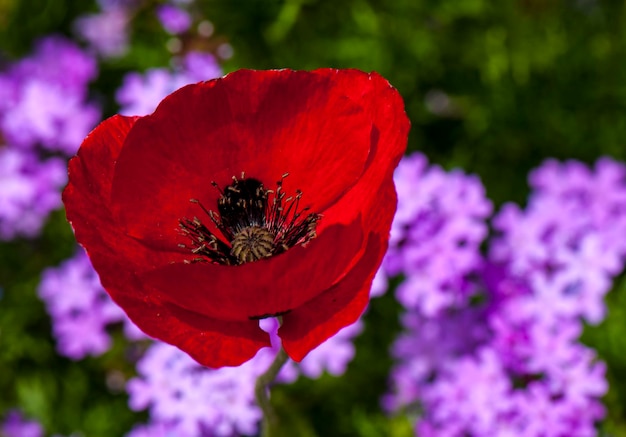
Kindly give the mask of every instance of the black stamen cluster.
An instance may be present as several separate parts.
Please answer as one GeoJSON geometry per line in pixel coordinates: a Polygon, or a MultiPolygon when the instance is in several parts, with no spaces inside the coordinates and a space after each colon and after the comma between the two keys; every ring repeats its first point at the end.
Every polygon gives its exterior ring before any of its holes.
{"type": "Polygon", "coordinates": [[[316,236],[315,227],[321,216],[314,213],[303,214],[309,211],[308,207],[298,210],[302,192],[296,189],[296,195],[287,197],[282,187],[286,174],[278,181],[276,190],[267,190],[259,180],[252,178],[246,179],[243,174],[240,180],[233,176],[233,182],[222,190],[214,183],[220,194],[217,204],[217,213],[206,209],[196,198],[190,201],[197,203],[217,228],[219,236],[214,233],[196,217],[192,219],[183,218],[178,221],[181,234],[191,240],[191,245],[181,244],[180,247],[190,250],[196,257],[188,262],[210,262],[229,265],[236,265],[279,254],[298,244],[305,245],[316,236]]]}

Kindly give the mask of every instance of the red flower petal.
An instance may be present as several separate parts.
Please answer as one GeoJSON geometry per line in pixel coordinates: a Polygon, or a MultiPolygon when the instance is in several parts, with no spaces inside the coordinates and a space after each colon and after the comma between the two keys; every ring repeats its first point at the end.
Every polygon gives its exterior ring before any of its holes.
{"type": "Polygon", "coordinates": [[[200,213],[198,206],[189,202],[191,198],[198,199],[210,209],[214,207],[219,193],[211,184],[212,180],[224,187],[245,170],[247,177],[259,179],[269,189],[287,171],[290,175],[285,182],[286,191],[293,195],[296,189],[304,190],[303,203],[317,213],[330,205],[354,184],[362,173],[370,151],[371,121],[359,104],[346,97],[350,84],[344,81],[338,86],[331,76],[338,70],[321,70],[310,72],[284,70],[260,71],[241,70],[220,79],[185,87],[167,97],[152,115],[141,118],[129,134],[119,158],[113,183],[113,207],[130,234],[148,242],[170,244],[175,240],[178,220],[184,216],[192,217],[200,213]]]}
{"type": "Polygon", "coordinates": [[[360,219],[347,227],[342,225],[329,228],[306,247],[298,246],[281,255],[237,266],[230,266],[207,263],[183,264],[171,264],[147,273],[141,277],[143,281],[159,291],[160,298],[209,317],[225,320],[245,320],[284,313],[299,307],[333,285],[353,261],[361,249],[363,236],[360,219]]]}
{"type": "MultiPolygon", "coordinates": [[[[330,289],[321,294],[298,309],[283,316],[283,324],[279,332],[285,350],[293,360],[299,361],[309,352],[341,329],[355,322],[364,310],[368,300],[372,281],[378,267],[387,249],[388,242],[387,227],[383,233],[371,233],[364,254],[350,270],[346,277],[330,289]]],[[[391,222],[395,211],[396,198],[394,184],[390,179],[380,190],[378,209],[376,213],[364,219],[368,225],[376,229],[386,226],[391,222]]]]}
{"type": "MultiPolygon", "coordinates": [[[[366,224],[368,229],[389,231],[393,215],[381,221],[376,211],[381,211],[380,199],[384,196],[395,195],[388,191],[384,194],[381,188],[386,181],[392,180],[394,170],[405,151],[410,123],[406,115],[401,97],[388,81],[376,73],[358,75],[349,70],[340,70],[333,78],[341,86],[345,86],[347,94],[352,100],[360,102],[364,111],[372,121],[374,126],[372,133],[371,152],[364,172],[357,183],[339,201],[323,212],[325,219],[317,230],[321,232],[328,223],[351,223],[358,214],[368,216],[365,220],[376,220],[377,226],[373,227],[371,221],[366,224]]],[[[395,200],[393,205],[385,206],[395,211],[395,200]]]]}
{"type": "Polygon", "coordinates": [[[118,305],[123,308],[131,319],[149,335],[167,342],[180,348],[201,364],[208,367],[217,368],[225,366],[237,366],[251,359],[260,348],[270,346],[269,335],[260,329],[257,321],[238,322],[217,320],[152,298],[153,293],[149,292],[140,299],[127,291],[129,286],[141,289],[142,285],[136,278],[129,283],[122,276],[116,285],[109,284],[106,288],[118,305]]]}
{"type": "Polygon", "coordinates": [[[384,252],[381,247],[383,239],[378,236],[371,236],[365,254],[344,279],[311,301],[295,310],[283,316],[283,323],[277,334],[282,338],[282,346],[290,357],[297,362],[301,361],[310,351],[335,334],[341,329],[355,322],[363,312],[369,299],[369,293],[376,269],[384,252]]]}
{"type": "Polygon", "coordinates": [[[115,116],[102,123],[86,138],[77,156],[70,161],[69,167],[70,181],[63,194],[68,219],[74,228],[77,238],[86,249],[95,269],[99,274],[104,288],[138,326],[148,334],[177,345],[203,364],[215,367],[240,364],[248,360],[261,348],[270,344],[268,335],[261,330],[256,322],[227,323],[193,315],[187,311],[163,304],[154,298],[155,293],[138,280],[138,272],[163,264],[176,255],[150,250],[136,241],[121,234],[109,210],[108,203],[115,162],[120,151],[125,137],[137,119],[129,117],[115,116]]]}
{"type": "Polygon", "coordinates": [[[119,264],[106,264],[105,260],[96,261],[92,255],[92,260],[98,270],[119,272],[117,275],[108,275],[103,277],[103,286],[119,306],[123,308],[131,320],[147,334],[176,346],[186,352],[202,365],[214,368],[239,365],[251,359],[261,347],[270,346],[269,335],[260,329],[257,321],[236,322],[213,319],[159,300],[155,291],[151,289],[135,275],[131,274],[119,264]]]}

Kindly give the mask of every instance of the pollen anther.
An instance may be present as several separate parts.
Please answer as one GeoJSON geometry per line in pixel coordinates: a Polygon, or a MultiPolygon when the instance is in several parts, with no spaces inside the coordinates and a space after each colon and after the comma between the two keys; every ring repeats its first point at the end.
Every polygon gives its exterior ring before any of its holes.
{"type": "Polygon", "coordinates": [[[217,203],[217,213],[208,209],[197,199],[189,199],[192,203],[197,204],[208,217],[221,236],[208,228],[197,217],[179,219],[179,232],[191,240],[192,244],[178,246],[191,251],[195,257],[188,262],[194,263],[203,261],[231,265],[243,264],[280,254],[297,245],[305,246],[317,235],[315,229],[321,215],[313,213],[304,214],[310,207],[300,208],[301,190],[295,190],[295,196],[287,196],[283,188],[283,180],[288,174],[284,173],[276,185],[276,190],[266,189],[261,182],[253,178],[245,179],[245,173],[241,172],[241,179],[232,176],[233,182],[222,189],[214,182],[210,182],[220,193],[217,203]]]}
{"type": "Polygon", "coordinates": [[[250,226],[237,233],[231,243],[232,245],[231,255],[235,256],[241,263],[255,261],[272,255],[274,246],[274,237],[267,229],[257,226],[250,226]]]}

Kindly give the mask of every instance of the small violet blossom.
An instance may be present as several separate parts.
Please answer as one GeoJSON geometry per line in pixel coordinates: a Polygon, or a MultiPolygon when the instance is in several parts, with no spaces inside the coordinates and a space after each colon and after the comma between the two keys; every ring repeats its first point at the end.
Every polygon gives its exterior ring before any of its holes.
{"type": "Polygon", "coordinates": [[[60,190],[67,181],[66,163],[62,157],[74,154],[86,134],[94,127],[100,116],[100,110],[87,100],[88,84],[97,74],[97,67],[94,59],[69,40],[56,36],[42,38],[37,44],[33,54],[13,63],[9,63],[0,73],[0,137],[3,141],[0,145],[0,240],[8,240],[19,236],[32,238],[37,236],[51,211],[61,206],[60,190]]]}
{"type": "Polygon", "coordinates": [[[153,422],[150,426],[157,424],[170,428],[174,435],[203,435],[230,436],[234,434],[254,434],[258,422],[261,418],[261,410],[255,405],[254,392],[254,383],[256,378],[271,361],[271,354],[261,352],[252,360],[238,367],[226,367],[214,370],[204,368],[182,351],[164,343],[154,343],[137,365],[139,376],[129,381],[127,387],[130,396],[129,401],[131,409],[136,410],[150,409],[150,415],[153,422]]]}
{"type": "Polygon", "coordinates": [[[112,302],[104,290],[84,251],[80,250],[74,257],[66,261],[58,267],[45,270],[38,290],[39,296],[45,303],[52,320],[53,332],[57,340],[57,349],[60,354],[76,360],[91,355],[97,356],[107,351],[111,345],[111,339],[106,330],[107,326],[113,323],[124,322],[126,335],[131,339],[137,340],[145,337],[126,317],[121,309],[112,302]]]}
{"type": "Polygon", "coordinates": [[[101,112],[95,105],[87,101],[88,83],[97,76],[97,67],[94,59],[85,53],[72,42],[61,37],[48,37],[39,41],[33,54],[11,65],[4,71],[0,73],[0,130],[7,143],[20,148],[31,149],[38,145],[51,152],[60,152],[68,156],[75,153],[83,139],[99,120],[101,112]]]}
{"type": "Polygon", "coordinates": [[[75,32],[97,53],[106,58],[120,57],[126,53],[129,47],[129,12],[126,8],[118,6],[105,8],[100,13],[82,15],[73,22],[75,32]]]}
{"type": "Polygon", "coordinates": [[[39,233],[49,213],[61,206],[60,190],[65,184],[67,180],[66,163],[60,158],[51,158],[45,161],[40,161],[33,153],[8,146],[0,146],[0,240],[9,240],[19,236],[33,238],[39,233]]]}
{"type": "Polygon", "coordinates": [[[191,27],[192,21],[190,14],[182,8],[169,4],[165,4],[157,7],[157,16],[163,27],[168,33],[175,35],[184,33],[191,27]]]}
{"type": "Polygon", "coordinates": [[[185,85],[219,77],[223,74],[218,62],[210,53],[190,52],[183,58],[179,67],[173,71],[165,68],[157,68],[149,70],[143,74],[132,72],[126,75],[122,85],[116,93],[116,100],[121,105],[120,113],[124,115],[146,115],[152,113],[162,99],[175,90],[185,85]]]}
{"type": "Polygon", "coordinates": [[[3,423],[0,423],[0,435],[4,437],[44,437],[44,429],[38,422],[26,419],[19,410],[10,410],[5,417],[3,423]]]}
{"type": "Polygon", "coordinates": [[[468,176],[459,171],[447,173],[440,167],[429,166],[424,156],[419,153],[403,159],[397,169],[394,177],[398,194],[398,209],[392,225],[390,247],[385,260],[385,271],[390,275],[404,274],[406,278],[397,290],[397,298],[404,305],[430,316],[457,304],[464,304],[470,292],[465,277],[480,265],[481,259],[478,248],[487,233],[487,227],[483,220],[492,212],[491,202],[486,198],[483,186],[475,176],[468,176]]]}

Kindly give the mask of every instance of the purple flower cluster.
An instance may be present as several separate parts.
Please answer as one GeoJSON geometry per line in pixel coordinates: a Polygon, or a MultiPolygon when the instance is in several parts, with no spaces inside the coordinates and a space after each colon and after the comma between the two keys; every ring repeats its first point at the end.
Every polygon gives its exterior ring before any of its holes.
{"type": "MultiPolygon", "coordinates": [[[[483,259],[476,249],[473,267],[468,270],[462,269],[463,279],[457,286],[461,295],[471,290],[472,301],[457,301],[434,315],[405,303],[407,311],[403,318],[405,330],[394,345],[393,353],[399,362],[392,374],[393,392],[383,399],[386,408],[393,411],[420,406],[415,432],[421,436],[461,435],[484,436],[592,436],[596,434],[594,424],[605,415],[600,399],[606,392],[605,367],[591,350],[578,342],[583,322],[598,323],[604,318],[603,296],[609,291],[612,278],[623,269],[626,250],[623,238],[615,238],[626,231],[626,167],[605,158],[598,161],[593,171],[581,163],[548,161],[529,176],[533,192],[524,211],[513,204],[505,205],[492,221],[497,235],[489,242],[488,255],[483,259]]],[[[414,259],[411,247],[405,248],[406,235],[424,235],[420,228],[431,223],[422,219],[425,213],[406,225],[391,252],[405,262],[404,267],[388,273],[411,275],[408,260],[414,259]]],[[[485,199],[467,197],[458,203],[455,215],[462,211],[475,220],[475,210],[484,211],[485,199]]],[[[425,175],[423,160],[412,158],[414,171],[398,172],[398,178],[412,177],[408,182],[421,191],[422,182],[414,176],[425,175]]],[[[449,192],[442,188],[441,197],[456,196],[458,176],[451,172],[449,192]]],[[[446,250],[465,249],[466,245],[456,246],[456,237],[438,247],[437,258],[446,250]]],[[[424,208],[421,197],[400,195],[400,204],[418,203],[415,209],[424,208]]],[[[431,293],[442,292],[431,284],[431,293]]],[[[424,244],[428,245],[431,236],[426,235],[424,244]]]]}
{"type": "Polygon", "coordinates": [[[40,146],[48,151],[61,152],[69,156],[75,153],[83,139],[99,120],[100,113],[97,107],[87,102],[88,83],[97,76],[97,66],[94,59],[86,54],[73,43],[60,37],[48,37],[38,42],[34,54],[11,65],[8,70],[0,74],[0,129],[7,144],[24,149],[32,149],[36,146],[40,146]]]}
{"type": "Polygon", "coordinates": [[[19,410],[10,410],[6,415],[3,423],[0,424],[0,435],[4,437],[42,437],[44,433],[43,427],[38,422],[26,419],[19,410]]]}
{"type": "Polygon", "coordinates": [[[175,35],[184,33],[191,27],[192,21],[191,15],[184,9],[177,5],[167,4],[163,4],[157,8],[157,16],[163,27],[168,33],[175,35]]]}
{"type": "Polygon", "coordinates": [[[4,147],[0,144],[0,240],[9,240],[19,235],[27,237],[35,237],[41,229],[50,211],[61,207],[60,188],[66,183],[67,175],[66,164],[64,160],[56,158],[51,158],[44,161],[38,160],[33,153],[25,152],[13,147],[4,147]]]}
{"type": "Polygon", "coordinates": [[[144,338],[142,333],[130,321],[119,307],[112,302],[100,284],[99,279],[84,251],[79,250],[76,255],[56,268],[50,268],[44,271],[38,290],[39,297],[43,300],[52,319],[53,331],[57,341],[57,349],[60,354],[76,360],[89,355],[97,356],[107,351],[111,345],[111,339],[106,330],[107,326],[113,323],[124,322],[126,336],[134,340],[144,338]]]}
{"type": "Polygon", "coordinates": [[[103,3],[101,12],[83,15],[79,17],[74,21],[73,26],[74,30],[79,37],[86,42],[93,51],[105,58],[113,58],[122,56],[128,51],[129,43],[129,32],[130,16],[129,9],[121,2],[109,3],[103,3]]]}
{"type": "Polygon", "coordinates": [[[161,100],[175,90],[185,85],[215,78],[222,76],[222,71],[217,61],[210,53],[190,52],[182,60],[179,66],[172,71],[165,68],[157,68],[149,70],[144,74],[133,72],[126,75],[122,86],[116,93],[116,100],[121,105],[120,113],[126,115],[144,115],[152,113],[161,100]]]}
{"type": "MultiPolygon", "coordinates": [[[[254,434],[262,414],[254,399],[254,386],[256,378],[271,361],[272,353],[267,349],[262,351],[252,360],[239,367],[210,370],[202,367],[185,353],[172,346],[162,343],[154,343],[137,365],[139,376],[129,381],[127,387],[130,397],[130,407],[134,410],[150,409],[151,424],[146,425],[151,429],[161,427],[173,435],[192,436],[231,436],[239,434],[254,434]]],[[[145,426],[141,426],[129,435],[135,436],[147,433],[145,426]]]]}
{"type": "Polygon", "coordinates": [[[389,275],[404,274],[406,278],[397,290],[397,299],[406,307],[428,316],[433,316],[450,307],[464,304],[472,291],[465,278],[482,263],[478,249],[488,230],[484,220],[492,212],[492,205],[485,197],[485,191],[477,177],[465,175],[460,171],[445,172],[441,167],[430,166],[423,155],[415,154],[402,160],[395,173],[395,181],[399,199],[398,207],[391,231],[390,248],[385,260],[385,272],[389,275]]]}
{"type": "Polygon", "coordinates": [[[84,137],[97,122],[100,116],[98,108],[87,101],[87,86],[97,73],[95,61],[79,49],[75,44],[60,37],[49,37],[39,41],[32,55],[10,65],[0,73],[0,240],[7,240],[20,236],[33,237],[37,235],[51,211],[61,206],[59,190],[66,182],[65,161],[61,158],[75,153],[84,137]]]}
{"type": "Polygon", "coordinates": [[[626,227],[626,171],[625,166],[603,157],[596,164],[594,172],[582,163],[570,161],[563,164],[550,160],[530,175],[530,183],[534,191],[524,212],[517,205],[507,204],[494,220],[494,226],[502,235],[491,244],[490,258],[494,263],[505,264],[512,275],[524,279],[535,290],[533,303],[524,301],[520,312],[533,313],[549,324],[559,323],[559,317],[570,318],[582,317],[589,323],[596,324],[606,316],[603,297],[610,290],[613,277],[623,269],[623,258],[626,253],[626,241],[623,237],[626,227]]]}
{"type": "MultiPolygon", "coordinates": [[[[74,32],[87,43],[91,50],[104,58],[114,58],[123,56],[127,54],[130,46],[130,33],[134,18],[146,5],[137,0],[99,0],[100,12],[79,16],[73,23],[74,32]]],[[[202,39],[210,37],[213,32],[213,24],[198,14],[191,14],[196,11],[190,10],[194,0],[170,0],[154,5],[153,11],[156,18],[165,32],[171,36],[165,46],[171,53],[182,53],[184,43],[179,37],[184,34],[193,33],[194,18],[199,18],[194,36],[202,39]]],[[[232,48],[227,44],[222,44],[216,48],[216,52],[223,58],[228,58],[232,48]]]]}
{"type": "MultiPolygon", "coordinates": [[[[261,327],[271,334],[272,348],[264,348],[251,360],[240,366],[210,369],[201,366],[180,350],[163,343],[155,343],[137,364],[138,376],[127,383],[127,390],[130,396],[130,407],[134,410],[150,409],[150,423],[136,427],[128,436],[133,437],[169,435],[227,437],[238,435],[256,435],[261,417],[261,412],[254,399],[254,387],[257,377],[267,369],[275,357],[281,341],[277,335],[278,323],[275,319],[261,320],[261,327]]],[[[354,354],[353,337],[361,332],[362,326],[358,323],[344,329],[312,352],[299,365],[289,361],[278,375],[277,382],[288,383],[296,379],[300,373],[311,378],[318,378],[324,370],[335,375],[341,375],[354,354]]]]}

